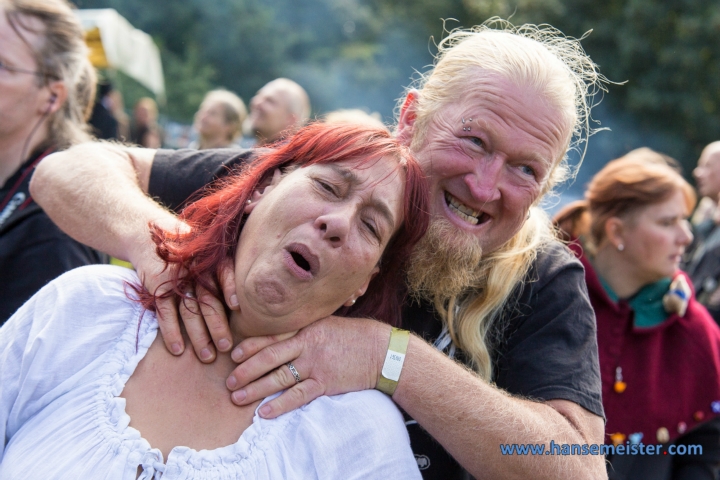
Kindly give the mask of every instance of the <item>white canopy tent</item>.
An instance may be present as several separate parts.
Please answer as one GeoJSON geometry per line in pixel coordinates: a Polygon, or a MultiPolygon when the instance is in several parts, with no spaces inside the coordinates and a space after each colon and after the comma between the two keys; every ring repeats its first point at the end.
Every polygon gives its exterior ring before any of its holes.
{"type": "Polygon", "coordinates": [[[146,87],[155,94],[159,101],[163,102],[165,97],[164,79],[159,50],[149,35],[135,28],[114,9],[80,9],[75,11],[81,22],[86,33],[86,41],[90,50],[90,60],[96,68],[110,68],[119,70],[146,87]]]}

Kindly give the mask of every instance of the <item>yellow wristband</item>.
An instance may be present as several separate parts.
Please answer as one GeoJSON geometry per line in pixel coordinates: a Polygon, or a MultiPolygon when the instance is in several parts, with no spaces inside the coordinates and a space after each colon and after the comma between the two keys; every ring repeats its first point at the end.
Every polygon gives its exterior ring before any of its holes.
{"type": "Polygon", "coordinates": [[[392,328],[388,349],[382,371],[375,388],[392,397],[396,390],[407,350],[409,339],[409,331],[396,328],[392,328]]]}

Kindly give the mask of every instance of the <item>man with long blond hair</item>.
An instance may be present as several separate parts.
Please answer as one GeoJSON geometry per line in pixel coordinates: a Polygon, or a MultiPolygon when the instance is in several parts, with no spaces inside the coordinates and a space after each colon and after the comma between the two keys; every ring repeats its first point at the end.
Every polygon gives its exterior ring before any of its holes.
{"type": "MultiPolygon", "coordinates": [[[[481,478],[605,479],[603,455],[552,455],[549,445],[603,444],[603,420],[594,321],[579,263],[554,239],[551,224],[538,205],[544,195],[567,176],[566,153],[586,141],[592,97],[604,80],[578,43],[551,27],[517,26],[495,20],[474,29],[452,32],[441,42],[435,66],[401,101],[396,134],[418,159],[430,181],[432,225],[407,276],[415,301],[408,301],[398,323],[417,334],[411,336],[370,319],[350,320],[329,316],[289,338],[267,337],[246,339],[233,350],[233,359],[241,364],[227,380],[233,402],[242,405],[281,390],[287,391],[258,410],[262,417],[273,418],[320,396],[372,388],[387,392],[406,413],[413,449],[424,478],[464,478],[468,474],[481,478]],[[547,455],[507,455],[513,444],[546,447],[547,455]],[[448,357],[464,361],[470,370],[448,357]]],[[[45,161],[34,184],[71,234],[133,262],[152,292],[167,279],[146,234],[148,220],[169,228],[185,228],[177,219],[144,195],[148,191],[173,208],[227,166],[248,161],[252,151],[228,155],[116,149],[91,144],[72,151],[73,158],[94,159],[69,170],[58,168],[70,155],[45,161]],[[72,192],[71,179],[80,177],[96,183],[92,192],[72,192]],[[123,195],[114,198],[104,179],[113,177],[123,195]],[[181,189],[177,180],[180,175],[198,174],[181,189]],[[87,199],[101,197],[102,209],[87,199]]],[[[184,324],[198,357],[212,362],[216,349],[231,350],[224,313],[213,293],[198,288],[186,294],[200,300],[196,313],[183,309],[184,324]]],[[[174,301],[157,304],[167,348],[177,354],[184,350],[174,301]]],[[[233,309],[235,279],[225,269],[217,274],[218,292],[233,309]]]]}

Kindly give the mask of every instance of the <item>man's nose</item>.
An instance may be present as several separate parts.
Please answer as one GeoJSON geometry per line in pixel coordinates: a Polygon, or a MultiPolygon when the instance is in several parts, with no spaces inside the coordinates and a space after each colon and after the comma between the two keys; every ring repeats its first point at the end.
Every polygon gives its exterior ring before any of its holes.
{"type": "Polygon", "coordinates": [[[499,187],[502,179],[505,161],[500,155],[492,155],[482,159],[476,163],[472,172],[465,175],[464,180],[469,189],[474,200],[485,203],[499,199],[500,195],[500,191],[499,187]]]}
{"type": "Polygon", "coordinates": [[[354,213],[345,208],[337,208],[320,216],[315,220],[315,225],[321,232],[322,238],[330,243],[332,247],[337,248],[342,247],[347,240],[350,229],[350,223],[354,213]]]}

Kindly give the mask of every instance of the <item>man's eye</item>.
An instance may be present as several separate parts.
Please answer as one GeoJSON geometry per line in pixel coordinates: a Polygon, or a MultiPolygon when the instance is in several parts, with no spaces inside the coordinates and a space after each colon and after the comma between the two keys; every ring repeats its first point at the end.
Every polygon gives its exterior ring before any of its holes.
{"type": "Polygon", "coordinates": [[[477,137],[470,137],[470,140],[476,145],[480,147],[484,147],[484,143],[483,140],[477,137]]]}
{"type": "Polygon", "coordinates": [[[527,165],[522,165],[521,167],[521,171],[525,174],[531,176],[536,177],[536,173],[534,169],[531,167],[527,165]]]}

